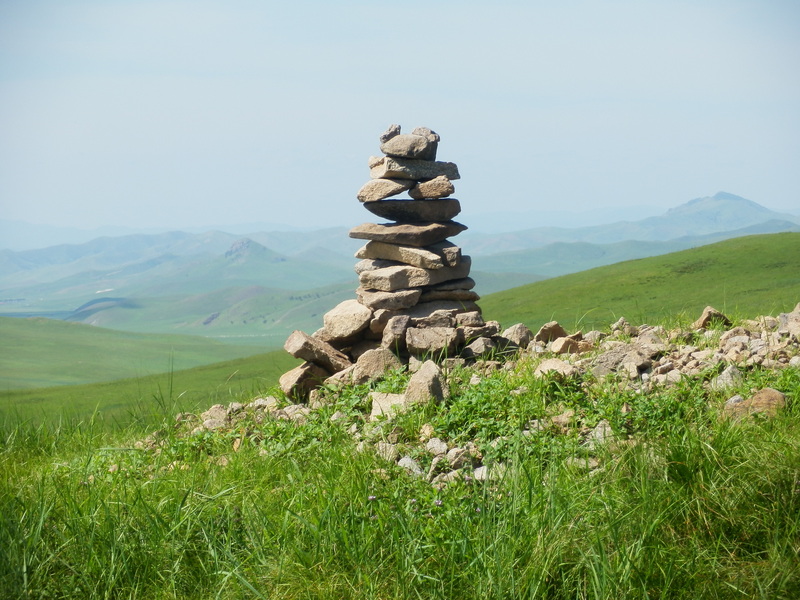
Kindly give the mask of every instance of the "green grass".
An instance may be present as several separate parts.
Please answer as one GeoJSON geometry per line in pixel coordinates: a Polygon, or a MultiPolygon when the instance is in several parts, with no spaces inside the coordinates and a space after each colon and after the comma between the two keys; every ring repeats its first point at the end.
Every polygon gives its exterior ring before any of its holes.
{"type": "Polygon", "coordinates": [[[106,381],[128,377],[143,376],[248,356],[266,350],[253,346],[228,344],[197,336],[165,334],[137,334],[42,318],[25,319],[0,317],[0,386],[1,390],[106,381]]]}
{"type": "Polygon", "coordinates": [[[800,426],[800,370],[746,371],[743,389],[771,386],[786,392],[791,408],[775,420],[732,423],[717,418],[724,396],[708,392],[700,380],[644,396],[587,376],[569,385],[532,377],[533,361],[522,361],[512,370],[499,370],[471,386],[469,370],[450,376],[451,398],[443,405],[418,406],[391,425],[372,431],[375,439],[392,431],[404,452],[415,453],[419,424],[432,422],[438,435],[450,441],[476,440],[488,460],[507,465],[502,478],[488,482],[464,481],[439,490],[369,452],[359,452],[348,428],[363,421],[369,388],[393,391],[403,388],[408,375],[394,374],[381,382],[329,392],[330,405],[311,414],[306,422],[247,419],[226,430],[196,434],[175,427],[168,414],[149,447],[136,447],[146,429],[106,430],[93,423],[6,427],[0,440],[0,596],[26,598],[188,598],[517,599],[735,598],[794,599],[800,594],[800,426]],[[580,425],[591,426],[603,418],[613,419],[614,430],[631,441],[590,451],[579,444],[580,425]],[[536,436],[521,436],[521,423],[567,408],[576,410],[576,424],[566,432],[546,431],[536,436]],[[601,464],[591,475],[573,462],[590,454],[601,464]],[[624,422],[618,414],[623,402],[632,408],[624,422]],[[504,443],[491,447],[494,437],[503,435],[504,443]],[[345,418],[329,420],[336,410],[345,418]]]}
{"type": "Polygon", "coordinates": [[[534,330],[546,322],[556,320],[568,328],[601,329],[624,315],[630,322],[656,322],[668,317],[696,319],[707,304],[732,315],[775,314],[793,309],[800,299],[800,232],[743,237],[662,256],[625,262],[534,283],[484,297],[480,303],[486,317],[508,324],[523,322],[534,330]]]}
{"type": "Polygon", "coordinates": [[[31,422],[83,421],[92,418],[108,426],[126,424],[138,418],[167,410],[172,413],[199,409],[204,410],[221,399],[230,402],[232,397],[251,399],[261,390],[275,386],[281,374],[299,363],[283,351],[274,351],[269,353],[182,370],[169,371],[169,364],[164,364],[165,372],[159,374],[92,384],[44,387],[35,389],[0,392],[0,423],[31,422]]]}

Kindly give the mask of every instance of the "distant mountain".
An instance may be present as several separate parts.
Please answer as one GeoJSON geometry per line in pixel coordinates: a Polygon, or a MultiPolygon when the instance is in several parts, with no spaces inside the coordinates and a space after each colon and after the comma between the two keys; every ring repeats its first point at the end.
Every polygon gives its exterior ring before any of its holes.
{"type": "Polygon", "coordinates": [[[724,192],[720,192],[711,197],[699,198],[669,210],[662,215],[631,222],[624,221],[603,225],[575,228],[553,227],[542,227],[521,231],[510,229],[507,233],[488,235],[472,234],[468,231],[463,234],[463,244],[473,256],[486,255],[537,248],[558,242],[585,242],[597,244],[606,244],[628,240],[647,241],[664,241],[689,236],[699,236],[742,229],[770,221],[783,221],[800,225],[800,217],[772,211],[752,201],[724,192]]]}
{"type": "Polygon", "coordinates": [[[557,242],[536,248],[474,257],[473,268],[498,274],[502,273],[527,274],[543,279],[581,271],[601,266],[639,258],[651,257],[710,244],[729,239],[752,235],[786,232],[800,232],[800,225],[789,221],[772,220],[748,227],[731,231],[694,236],[686,236],[664,241],[649,241],[629,240],[606,244],[598,244],[587,242],[557,242]]]}
{"type": "MultiPolygon", "coordinates": [[[[40,249],[0,252],[0,315],[47,316],[107,327],[149,332],[174,331],[259,342],[269,340],[274,347],[293,328],[313,331],[321,322],[321,315],[344,298],[352,298],[357,284],[354,253],[363,241],[349,238],[345,227],[311,231],[254,232],[245,236],[217,231],[190,233],[180,231],[98,238],[82,244],[63,244],[40,249]]],[[[741,236],[800,230],[800,217],[780,215],[744,198],[721,192],[711,197],[695,199],[656,217],[578,228],[544,227],[496,235],[465,232],[455,240],[473,259],[473,275],[478,293],[483,295],[547,278],[632,259],[658,255],[741,236]]]]}

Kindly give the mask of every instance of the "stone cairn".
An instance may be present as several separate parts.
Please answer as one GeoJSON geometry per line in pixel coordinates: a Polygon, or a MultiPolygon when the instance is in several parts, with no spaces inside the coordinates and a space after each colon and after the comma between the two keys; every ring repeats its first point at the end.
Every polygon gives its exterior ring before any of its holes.
{"type": "Polygon", "coordinates": [[[465,230],[465,226],[452,220],[461,210],[459,201],[451,196],[455,190],[452,181],[460,178],[456,163],[436,161],[439,135],[426,127],[415,128],[410,134],[402,134],[398,125],[391,125],[380,137],[381,157],[369,157],[370,180],[357,192],[357,198],[373,215],[392,222],[382,224],[366,223],[353,228],[349,233],[350,237],[367,241],[354,257],[361,259],[354,268],[360,280],[356,298],[344,301],[323,316],[323,328],[310,335],[295,330],[283,346],[291,355],[306,362],[281,376],[280,387],[288,397],[301,401],[323,383],[362,383],[416,359],[476,358],[494,349],[498,343],[499,323],[485,323],[476,301],[480,298],[473,290],[475,283],[469,276],[472,260],[448,239],[465,230]],[[411,198],[392,198],[406,191],[411,198]]]}

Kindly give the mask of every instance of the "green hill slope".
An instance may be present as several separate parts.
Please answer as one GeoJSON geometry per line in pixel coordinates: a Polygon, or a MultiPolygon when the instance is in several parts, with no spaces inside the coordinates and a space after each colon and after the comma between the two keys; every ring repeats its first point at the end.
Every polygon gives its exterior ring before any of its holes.
{"type": "Polygon", "coordinates": [[[800,299],[800,233],[782,233],[738,238],[702,247],[651,258],[628,261],[534,283],[483,297],[481,304],[486,317],[507,324],[521,321],[533,329],[550,320],[585,329],[607,325],[623,315],[630,321],[654,321],[682,313],[695,317],[708,304],[730,313],[754,316],[761,313],[774,314],[791,309],[800,299]]]}
{"type": "Polygon", "coordinates": [[[249,401],[261,391],[276,386],[280,375],[300,363],[283,350],[186,369],[150,375],[89,384],[46,387],[34,389],[0,391],[0,424],[28,421],[37,423],[57,421],[62,418],[84,420],[96,413],[108,425],[129,423],[136,418],[158,417],[159,412],[171,416],[180,411],[205,410],[216,402],[227,403],[239,398],[249,401]]]}
{"type": "Polygon", "coordinates": [[[196,336],[131,333],[42,318],[25,319],[0,317],[0,386],[2,390],[104,381],[160,373],[174,369],[182,369],[251,355],[260,351],[257,347],[232,345],[196,336]]]}

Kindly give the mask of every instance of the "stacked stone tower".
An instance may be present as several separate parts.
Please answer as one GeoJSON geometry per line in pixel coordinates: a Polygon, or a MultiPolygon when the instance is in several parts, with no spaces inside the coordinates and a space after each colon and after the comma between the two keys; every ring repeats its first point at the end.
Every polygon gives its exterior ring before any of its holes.
{"type": "Polygon", "coordinates": [[[453,220],[460,212],[460,202],[451,196],[455,190],[452,181],[461,178],[455,163],[436,161],[439,136],[428,128],[416,128],[409,134],[402,134],[399,125],[392,125],[380,137],[381,157],[369,157],[370,179],[356,194],[367,210],[389,223],[366,223],[353,228],[350,237],[367,241],[356,253],[359,282],[356,299],[344,301],[323,316],[323,327],[310,336],[297,330],[286,341],[285,350],[306,362],[281,377],[281,387],[288,396],[302,398],[323,381],[363,381],[388,368],[399,367],[412,356],[441,358],[458,356],[473,357],[492,347],[491,338],[498,334],[499,325],[494,322],[484,323],[476,301],[480,298],[473,290],[475,283],[469,276],[471,261],[450,239],[465,230],[465,226],[453,220]],[[406,192],[411,198],[394,198],[406,192]]]}

